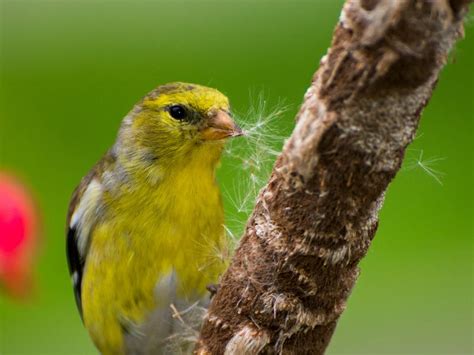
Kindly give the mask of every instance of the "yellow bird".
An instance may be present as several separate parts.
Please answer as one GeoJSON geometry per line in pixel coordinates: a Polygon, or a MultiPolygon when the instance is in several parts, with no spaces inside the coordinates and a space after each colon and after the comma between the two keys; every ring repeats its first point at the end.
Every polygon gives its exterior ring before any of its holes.
{"type": "Polygon", "coordinates": [[[73,194],[68,213],[67,256],[77,304],[86,328],[98,349],[104,354],[165,354],[166,338],[178,329],[171,313],[170,303],[182,308],[206,298],[206,286],[216,282],[224,267],[224,262],[212,258],[212,252],[225,246],[224,217],[220,191],[214,179],[226,138],[242,135],[242,131],[231,118],[229,102],[226,96],[214,89],[188,83],[172,83],[158,87],[142,99],[123,120],[115,144],[83,179],[73,194]]]}

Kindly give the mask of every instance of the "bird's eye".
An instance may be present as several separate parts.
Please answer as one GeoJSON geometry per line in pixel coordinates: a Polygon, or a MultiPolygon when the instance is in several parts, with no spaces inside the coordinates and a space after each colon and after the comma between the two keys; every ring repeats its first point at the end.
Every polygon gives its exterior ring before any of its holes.
{"type": "Polygon", "coordinates": [[[187,117],[187,113],[185,108],[183,106],[179,105],[173,105],[168,108],[170,114],[174,119],[181,120],[185,119],[187,117]]]}

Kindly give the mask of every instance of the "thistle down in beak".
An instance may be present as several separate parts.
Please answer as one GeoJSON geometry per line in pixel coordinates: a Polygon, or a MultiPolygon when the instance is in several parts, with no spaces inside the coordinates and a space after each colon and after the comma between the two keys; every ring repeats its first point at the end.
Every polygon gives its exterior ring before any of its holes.
{"type": "Polygon", "coordinates": [[[243,135],[242,129],[234,122],[229,113],[223,110],[220,110],[215,113],[209,118],[208,125],[203,129],[202,134],[202,138],[205,140],[218,140],[230,137],[235,137],[243,135]]]}

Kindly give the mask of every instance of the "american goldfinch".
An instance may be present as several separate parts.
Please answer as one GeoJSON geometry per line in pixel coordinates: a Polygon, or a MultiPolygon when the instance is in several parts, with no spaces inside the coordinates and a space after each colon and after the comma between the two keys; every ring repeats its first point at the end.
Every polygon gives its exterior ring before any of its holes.
{"type": "Polygon", "coordinates": [[[210,255],[224,244],[224,217],[220,191],[214,178],[226,138],[242,135],[242,131],[231,118],[228,98],[217,90],[193,84],[172,83],[158,87],[142,99],[123,120],[115,144],[83,179],[73,194],[68,213],[67,256],[77,304],[86,328],[98,349],[104,354],[163,354],[166,338],[176,330],[171,315],[170,304],[190,305],[206,297],[206,286],[216,282],[225,264],[210,260],[210,255]]]}

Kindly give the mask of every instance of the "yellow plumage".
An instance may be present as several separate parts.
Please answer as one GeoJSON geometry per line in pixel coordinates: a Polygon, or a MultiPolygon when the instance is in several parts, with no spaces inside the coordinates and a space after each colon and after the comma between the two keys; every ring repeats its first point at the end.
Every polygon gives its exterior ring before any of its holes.
{"type": "Polygon", "coordinates": [[[204,298],[207,284],[215,283],[224,266],[223,262],[214,255],[216,250],[224,247],[224,218],[219,189],[215,181],[215,170],[219,162],[225,138],[242,133],[229,117],[229,104],[226,97],[216,90],[192,84],[176,83],[160,87],[143,99],[124,120],[115,145],[84,180],[74,195],[69,214],[68,257],[73,280],[79,279],[78,301],[82,307],[83,320],[99,350],[105,354],[144,353],[158,353],[162,339],[148,339],[162,333],[167,321],[153,321],[159,329],[151,329],[147,325],[155,309],[167,309],[170,299],[159,285],[164,280],[173,279],[171,293],[187,305],[204,298]],[[132,344],[144,343],[143,348],[131,349],[124,339],[138,333],[132,344]]]}

